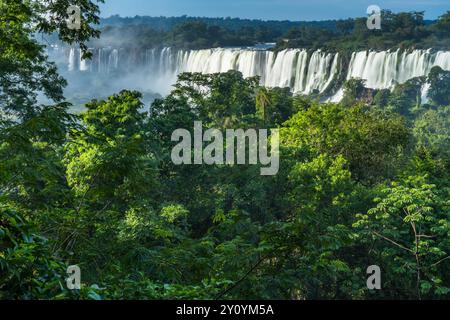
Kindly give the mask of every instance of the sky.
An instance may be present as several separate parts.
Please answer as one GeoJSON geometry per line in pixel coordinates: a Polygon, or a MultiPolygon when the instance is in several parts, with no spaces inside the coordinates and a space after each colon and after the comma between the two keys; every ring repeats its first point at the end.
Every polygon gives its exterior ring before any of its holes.
{"type": "Polygon", "coordinates": [[[105,0],[105,4],[100,5],[102,11],[101,16],[106,17],[117,14],[124,17],[129,16],[179,16],[183,15],[209,17],[233,17],[268,20],[324,20],[366,16],[366,11],[369,5],[377,5],[382,9],[388,9],[394,12],[407,11],[426,11],[425,19],[434,19],[450,9],[450,0],[346,0],[105,0]]]}

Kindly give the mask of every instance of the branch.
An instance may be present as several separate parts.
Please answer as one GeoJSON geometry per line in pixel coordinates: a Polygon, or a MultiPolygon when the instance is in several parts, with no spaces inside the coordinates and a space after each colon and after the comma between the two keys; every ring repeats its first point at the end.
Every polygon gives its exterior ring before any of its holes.
{"type": "Polygon", "coordinates": [[[430,266],[433,267],[434,267],[445,261],[445,260],[449,260],[450,258],[450,256],[447,257],[442,259],[435,263],[430,266]]]}
{"type": "Polygon", "coordinates": [[[265,257],[261,258],[260,258],[258,262],[240,279],[232,286],[223,292],[218,295],[215,300],[219,300],[228,293],[234,289],[251,274],[254,270],[258,268],[261,263],[267,258],[265,257]]]}
{"type": "Polygon", "coordinates": [[[387,241],[413,254],[415,254],[416,253],[412,250],[408,248],[407,248],[400,244],[382,235],[377,232],[373,231],[373,234],[377,236],[382,238],[387,241]]]}

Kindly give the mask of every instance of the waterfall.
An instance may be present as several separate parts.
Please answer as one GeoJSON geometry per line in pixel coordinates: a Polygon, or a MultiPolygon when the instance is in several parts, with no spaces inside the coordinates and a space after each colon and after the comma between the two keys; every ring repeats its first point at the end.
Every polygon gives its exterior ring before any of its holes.
{"type": "Polygon", "coordinates": [[[207,74],[226,72],[230,70],[240,71],[244,77],[260,76],[261,85],[268,87],[289,87],[293,93],[308,94],[315,92],[324,93],[338,100],[343,94],[339,88],[343,83],[336,84],[337,79],[361,78],[365,80],[367,88],[380,89],[392,88],[396,83],[403,83],[409,79],[419,76],[426,76],[434,66],[439,66],[445,70],[450,70],[450,51],[417,50],[407,51],[362,51],[352,53],[347,64],[343,62],[343,58],[340,54],[318,50],[312,52],[304,49],[288,49],[276,52],[251,48],[244,49],[238,48],[219,48],[199,50],[175,50],[171,48],[155,49],[149,49],[141,51],[122,49],[114,49],[109,47],[93,50],[94,58],[88,62],[80,58],[79,52],[72,48],[69,52],[68,71],[94,71],[102,73],[109,73],[115,70],[122,72],[144,72],[152,75],[154,79],[168,81],[176,81],[176,76],[182,72],[197,72],[207,74]],[[349,65],[345,70],[344,65],[349,65]]]}
{"type": "Polygon", "coordinates": [[[198,72],[207,74],[223,72],[230,70],[236,70],[241,72],[244,77],[260,76],[261,80],[261,84],[268,87],[290,87],[294,93],[310,93],[316,90],[322,92],[327,89],[338,71],[339,54],[326,53],[319,50],[312,53],[308,63],[308,54],[307,50],[289,49],[276,53],[269,51],[242,49],[218,49],[194,50],[185,52],[183,51],[178,52],[177,65],[176,70],[179,72],[198,72]]]}
{"type": "Polygon", "coordinates": [[[108,59],[108,63],[107,72],[110,72],[115,70],[118,69],[119,63],[119,51],[116,49],[115,49],[109,54],[108,59]]]}
{"type": "Polygon", "coordinates": [[[428,103],[429,99],[428,98],[428,92],[431,86],[429,83],[425,83],[422,88],[421,93],[421,100],[422,104],[428,103]]]}
{"type": "Polygon", "coordinates": [[[396,83],[403,83],[412,78],[420,76],[427,76],[433,66],[439,66],[445,70],[450,70],[450,52],[446,52],[440,51],[436,53],[432,54],[430,50],[415,50],[411,52],[401,52],[398,50],[394,52],[387,51],[377,52],[371,51],[367,52],[365,51],[353,53],[350,63],[347,79],[354,78],[360,78],[366,80],[366,86],[375,89],[385,89],[390,88],[396,83]]]}
{"type": "Polygon", "coordinates": [[[145,53],[145,63],[148,71],[151,72],[156,69],[156,60],[157,62],[156,55],[156,49],[147,49],[145,53]]]}
{"type": "Polygon", "coordinates": [[[313,54],[310,61],[306,78],[306,85],[304,89],[299,92],[304,93],[310,93],[316,90],[320,92],[324,92],[324,91],[332,81],[338,70],[337,69],[338,60],[339,54],[326,54],[316,50],[313,54]]]}
{"type": "Polygon", "coordinates": [[[105,55],[106,57],[105,49],[101,48],[97,50],[97,71],[100,73],[105,73],[107,69],[107,67],[105,61],[105,55]]]}
{"type": "Polygon", "coordinates": [[[79,70],[82,71],[88,71],[89,69],[89,60],[83,59],[82,57],[82,53],[80,48],[79,50],[79,70]]]}
{"type": "Polygon", "coordinates": [[[434,65],[438,65],[439,66],[443,69],[446,70],[450,70],[450,53],[449,51],[443,52],[445,51],[440,51],[438,52],[437,52],[434,63],[434,65]]]}
{"type": "Polygon", "coordinates": [[[266,71],[264,85],[268,87],[292,87],[294,82],[293,81],[293,77],[295,72],[294,63],[298,54],[297,50],[285,50],[280,52],[275,56],[270,58],[268,66],[268,70],[257,70],[262,72],[266,71]]]}
{"type": "Polygon", "coordinates": [[[73,48],[71,48],[69,52],[68,70],[71,71],[75,71],[76,65],[75,61],[76,61],[75,53],[75,49],[73,48]]]}

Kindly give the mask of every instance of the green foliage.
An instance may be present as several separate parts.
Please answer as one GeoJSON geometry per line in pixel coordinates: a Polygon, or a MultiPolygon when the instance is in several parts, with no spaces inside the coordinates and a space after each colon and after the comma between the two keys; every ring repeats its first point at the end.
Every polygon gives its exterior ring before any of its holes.
{"type": "Polygon", "coordinates": [[[440,105],[450,105],[450,71],[443,70],[439,67],[433,67],[429,74],[428,79],[430,85],[430,89],[428,95],[435,104],[440,105]]]}
{"type": "Polygon", "coordinates": [[[280,125],[289,119],[290,115],[294,113],[292,97],[289,88],[275,88],[269,89],[263,88],[259,90],[259,91],[256,97],[256,107],[258,116],[264,121],[264,125],[268,127],[276,127],[280,125]]]}
{"type": "Polygon", "coordinates": [[[440,16],[438,21],[433,27],[437,34],[437,36],[441,39],[446,38],[450,36],[450,11],[447,11],[446,13],[440,16]]]}
{"type": "Polygon", "coordinates": [[[28,220],[14,208],[2,202],[0,205],[0,299],[22,299],[26,300],[35,299],[49,299],[55,297],[60,291],[65,281],[63,276],[65,272],[64,264],[52,253],[50,245],[46,239],[36,233],[35,228],[33,228],[28,220]]]}
{"type": "Polygon", "coordinates": [[[341,102],[343,104],[349,106],[353,105],[362,99],[364,95],[366,90],[365,85],[365,80],[357,78],[352,78],[344,83],[343,88],[344,92],[344,96],[341,102]]]}
{"type": "Polygon", "coordinates": [[[352,51],[369,49],[384,50],[396,48],[437,48],[448,49],[450,44],[448,29],[448,13],[444,14],[434,23],[426,24],[424,18],[424,12],[408,12],[394,13],[388,10],[382,10],[381,16],[382,26],[381,30],[369,30],[366,24],[368,19],[363,17],[354,19],[340,20],[335,22],[335,28],[330,29],[326,28],[319,28],[316,26],[304,26],[293,28],[282,36],[283,41],[278,41],[277,48],[282,49],[287,47],[292,48],[301,48],[338,50],[347,52],[352,51]]]}
{"type": "Polygon", "coordinates": [[[99,299],[257,299],[317,299],[444,298],[448,296],[448,180],[438,176],[449,169],[444,162],[447,142],[447,119],[445,111],[419,110],[412,131],[402,116],[392,111],[361,105],[320,104],[305,97],[294,97],[286,90],[258,88],[256,79],[243,79],[240,73],[231,72],[217,75],[181,74],[175,89],[168,97],[153,103],[150,116],[143,111],[139,93],[124,91],[103,101],[92,101],[80,118],[79,127],[70,127],[69,140],[54,140],[53,144],[65,154],[61,157],[45,158],[59,165],[57,170],[66,180],[52,183],[67,190],[62,196],[53,190],[56,198],[36,197],[37,206],[26,205],[34,221],[38,222],[58,253],[67,263],[80,265],[83,271],[82,291],[69,293],[53,286],[47,295],[52,298],[99,299]],[[281,125],[281,167],[278,176],[261,177],[257,166],[174,166],[170,159],[172,131],[178,128],[192,128],[193,120],[202,120],[206,127],[232,128],[281,125]],[[374,262],[382,267],[385,290],[378,294],[367,291],[365,269],[374,262]]]}
{"type": "Polygon", "coordinates": [[[400,114],[407,116],[411,116],[411,112],[420,109],[422,103],[421,99],[422,93],[422,87],[425,81],[425,77],[417,77],[409,80],[403,84],[396,85],[392,93],[389,101],[388,108],[400,114]]]}
{"type": "Polygon", "coordinates": [[[424,112],[415,119],[413,131],[417,141],[417,148],[427,148],[433,152],[441,154],[443,159],[447,158],[449,151],[448,146],[450,142],[450,107],[441,107],[437,110],[431,109],[424,112]]]}
{"type": "Polygon", "coordinates": [[[186,22],[175,27],[166,37],[165,44],[172,47],[190,49],[198,49],[222,46],[234,46],[251,45],[256,42],[254,38],[254,30],[252,35],[251,30],[245,29],[235,33],[215,25],[208,25],[203,22],[199,21],[197,22],[186,22]]]}
{"type": "Polygon", "coordinates": [[[1,118],[8,116],[26,120],[36,115],[36,110],[40,110],[36,105],[38,92],[42,92],[51,100],[58,102],[62,101],[62,91],[65,81],[57,73],[56,66],[46,60],[43,46],[39,45],[35,39],[28,35],[34,31],[30,26],[40,14],[35,11],[28,1],[1,0],[0,5],[0,84],[2,89],[0,93],[0,105],[2,109],[1,118]]]}
{"type": "Polygon", "coordinates": [[[67,145],[66,150],[67,180],[77,197],[83,198],[87,196],[95,202],[107,203],[109,199],[118,204],[133,200],[136,195],[151,191],[152,169],[152,156],[149,143],[145,140],[144,121],[145,114],[138,112],[142,105],[139,93],[123,91],[119,94],[111,97],[106,101],[94,101],[86,105],[88,110],[81,115],[84,126],[81,130],[71,132],[72,137],[67,145]]]}
{"type": "MultiPolygon", "coordinates": [[[[366,89],[361,79],[352,79],[345,84],[345,98],[342,104],[320,103],[317,96],[293,96],[287,89],[259,87],[259,78],[246,79],[237,71],[210,75],[187,73],[180,75],[174,89],[167,97],[155,101],[146,113],[139,92],[123,91],[104,100],[92,100],[78,118],[68,114],[62,91],[65,84],[32,36],[35,31],[58,32],[62,41],[81,44],[98,33],[87,25],[97,21],[98,8],[89,1],[74,1],[83,7],[83,28],[79,34],[66,29],[62,21],[68,0],[31,2],[0,0],[0,208],[0,299],[394,299],[405,298],[447,299],[450,293],[449,154],[448,74],[435,67],[427,79],[417,78],[396,86],[392,92],[366,89]],[[182,127],[192,131],[194,121],[202,121],[205,128],[281,128],[281,165],[278,175],[271,177],[261,176],[259,166],[194,165],[176,166],[171,162],[172,132],[182,127]],[[383,291],[371,292],[366,287],[366,268],[374,263],[382,267],[383,291]],[[64,279],[66,265],[78,265],[82,272],[82,289],[68,292],[64,279]],[[424,82],[430,83],[430,103],[422,106],[421,91],[424,82]],[[50,105],[38,105],[36,101],[41,92],[47,97],[50,105]],[[42,20],[43,9],[55,14],[54,19],[42,20]]],[[[363,40],[368,35],[360,20],[340,21],[339,32],[363,45],[379,40],[382,46],[395,40],[406,44],[428,35],[444,37],[448,18],[445,14],[434,27],[425,27],[422,13],[398,14],[384,12],[388,29],[363,40]]],[[[180,45],[210,46],[212,39],[230,42],[221,27],[189,21],[189,25],[175,29],[171,39],[180,45]]],[[[333,31],[318,30],[310,35],[303,29],[290,32],[302,44],[325,40],[333,31]]],[[[265,37],[263,28],[255,32],[253,40],[265,37]]]]}
{"type": "MultiPolygon", "coordinates": [[[[448,266],[444,263],[449,260],[448,253],[450,243],[448,239],[449,226],[448,200],[440,197],[436,191],[436,186],[427,183],[426,178],[411,176],[400,182],[395,182],[390,186],[382,190],[380,197],[375,199],[377,206],[367,212],[367,214],[359,215],[355,227],[362,228],[362,232],[357,237],[362,241],[372,240],[372,249],[382,262],[382,268],[391,272],[385,273],[386,296],[391,297],[396,296],[426,298],[437,297],[441,298],[448,297],[450,292],[448,285],[448,266]]],[[[444,194],[448,195],[448,187],[444,194]]]]}
{"type": "MultiPolygon", "coordinates": [[[[186,49],[202,49],[214,47],[243,46],[251,46],[263,43],[277,43],[276,50],[291,48],[324,49],[348,52],[367,49],[386,50],[396,48],[406,49],[413,48],[420,48],[424,49],[433,48],[446,50],[450,47],[449,24],[449,12],[445,13],[435,21],[424,21],[424,12],[408,12],[394,13],[388,10],[382,10],[382,30],[369,30],[366,25],[367,17],[341,20],[311,21],[268,21],[231,18],[182,17],[155,17],[141,16],[122,18],[118,16],[113,16],[101,20],[102,30],[102,37],[119,47],[138,48],[171,47],[186,49]]],[[[90,41],[94,46],[102,43],[94,41],[90,41]]]]}
{"type": "Polygon", "coordinates": [[[99,30],[92,29],[92,25],[100,23],[99,13],[100,13],[98,5],[94,2],[103,3],[105,0],[95,0],[95,2],[90,0],[59,0],[55,1],[40,1],[35,5],[34,10],[36,10],[36,31],[45,34],[57,33],[60,40],[70,45],[79,44],[85,58],[90,56],[86,42],[93,37],[98,37],[100,34],[99,30]],[[68,15],[67,10],[72,5],[79,6],[81,15],[80,19],[81,25],[81,29],[70,29],[67,24],[68,15]]]}
{"type": "Polygon", "coordinates": [[[308,110],[298,113],[286,122],[287,126],[283,134],[286,144],[292,146],[307,146],[313,153],[318,154],[326,153],[335,156],[342,155],[347,159],[350,170],[355,179],[368,182],[387,177],[395,173],[401,159],[402,153],[408,145],[409,133],[404,121],[400,116],[375,109],[371,110],[361,106],[356,106],[349,108],[334,104],[313,104],[308,110]]]}
{"type": "MultiPolygon", "coordinates": [[[[188,49],[198,49],[215,47],[238,46],[250,46],[262,43],[274,43],[285,33],[294,27],[306,26],[318,28],[332,29],[336,26],[334,21],[301,21],[297,22],[285,21],[270,21],[229,18],[190,17],[186,16],[176,17],[159,17],[139,16],[123,18],[118,16],[112,16],[101,20],[102,30],[102,39],[107,39],[118,46],[131,48],[172,47],[188,49]]],[[[90,42],[95,46],[102,44],[94,40],[90,42]]]]}

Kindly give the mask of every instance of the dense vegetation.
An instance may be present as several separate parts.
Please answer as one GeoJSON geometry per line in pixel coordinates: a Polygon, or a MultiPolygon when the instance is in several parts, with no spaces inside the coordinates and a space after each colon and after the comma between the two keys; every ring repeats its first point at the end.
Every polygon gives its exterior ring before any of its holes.
{"type": "Polygon", "coordinates": [[[250,19],[233,18],[229,17],[225,18],[193,17],[186,16],[176,17],[151,17],[147,16],[121,17],[117,15],[107,18],[100,19],[100,26],[129,26],[144,25],[159,31],[170,31],[175,27],[187,23],[202,21],[209,26],[216,26],[231,30],[239,30],[249,28],[260,28],[269,29],[281,35],[292,28],[304,25],[314,26],[331,29],[335,28],[335,21],[287,21],[269,21],[250,19]]]}
{"type": "Polygon", "coordinates": [[[428,23],[424,19],[424,12],[412,12],[395,14],[387,10],[383,10],[381,16],[381,30],[369,30],[367,27],[367,18],[361,18],[336,21],[336,31],[323,29],[303,27],[291,29],[285,36],[286,41],[279,43],[279,47],[329,48],[335,50],[348,50],[371,49],[384,50],[396,48],[421,48],[450,49],[450,11],[444,14],[436,21],[432,23],[428,23]]]}
{"type": "MultiPolygon", "coordinates": [[[[223,46],[250,46],[258,43],[275,42],[291,29],[304,26],[330,30],[336,30],[336,21],[301,21],[297,22],[287,21],[269,21],[232,18],[183,17],[149,17],[145,16],[127,17],[112,16],[100,20],[100,28],[102,35],[102,41],[91,41],[91,46],[110,45],[119,47],[146,48],[165,46],[171,46],[181,48],[191,48],[196,49],[223,46]]],[[[50,42],[58,42],[58,34],[46,35],[46,37],[50,42]]]]}
{"type": "Polygon", "coordinates": [[[170,47],[188,49],[199,49],[215,47],[246,46],[251,46],[257,43],[274,41],[280,34],[275,31],[262,27],[256,28],[244,28],[235,31],[214,25],[208,25],[202,21],[194,21],[181,24],[166,32],[162,31],[157,31],[150,27],[145,25],[129,25],[119,27],[107,26],[102,29],[102,39],[96,42],[92,41],[92,46],[114,45],[118,47],[135,48],[170,47]]]}
{"type": "Polygon", "coordinates": [[[62,92],[65,82],[47,60],[42,47],[31,35],[38,30],[48,32],[59,31],[63,41],[83,43],[97,33],[86,24],[97,21],[98,9],[88,0],[82,0],[85,16],[82,32],[73,32],[55,21],[41,20],[41,14],[49,10],[63,18],[67,0],[33,2],[12,0],[0,0],[0,256],[0,299],[166,299],[170,298],[207,299],[371,299],[450,299],[450,165],[449,158],[450,73],[435,67],[426,80],[430,83],[430,100],[425,104],[420,101],[420,88],[425,78],[413,79],[391,91],[370,91],[359,78],[346,82],[343,103],[320,103],[311,97],[293,96],[286,88],[262,89],[257,78],[244,79],[238,71],[212,75],[182,74],[171,94],[154,102],[149,113],[143,111],[140,92],[123,91],[103,100],[94,100],[86,105],[86,111],[78,117],[69,114],[62,92]],[[207,128],[281,128],[281,167],[277,176],[262,177],[258,166],[175,166],[171,160],[171,133],[178,128],[193,128],[194,120],[201,120],[207,128]],[[66,266],[75,264],[81,267],[83,286],[80,291],[67,291],[64,281],[66,266]],[[368,291],[366,285],[366,268],[374,263],[382,268],[382,291],[368,291]],[[43,94],[52,102],[46,105],[37,104],[37,94],[43,94]]]}
{"type": "Polygon", "coordinates": [[[233,46],[250,46],[258,43],[275,42],[290,30],[297,27],[317,28],[329,30],[334,30],[336,26],[336,21],[301,21],[297,22],[287,21],[269,21],[232,18],[183,17],[154,17],[140,16],[125,18],[117,16],[112,16],[101,20],[102,37],[106,38],[109,43],[118,38],[123,38],[126,42],[120,44],[127,47],[143,46],[141,47],[167,46],[190,49],[233,46]],[[117,37],[118,34],[126,34],[126,37],[117,37]]]}
{"type": "Polygon", "coordinates": [[[243,46],[250,46],[260,43],[277,43],[277,49],[292,48],[325,49],[347,51],[370,49],[383,50],[397,48],[421,48],[450,49],[450,12],[445,13],[436,21],[430,21],[424,20],[424,12],[394,13],[384,10],[381,17],[381,30],[368,30],[366,23],[368,18],[361,18],[331,21],[302,22],[245,20],[237,19],[221,19],[184,17],[176,18],[157,18],[145,17],[125,18],[113,17],[102,20],[102,42],[92,42],[93,47],[103,44],[133,48],[145,48],[165,46],[188,49],[198,49],[216,47],[243,46]]]}

